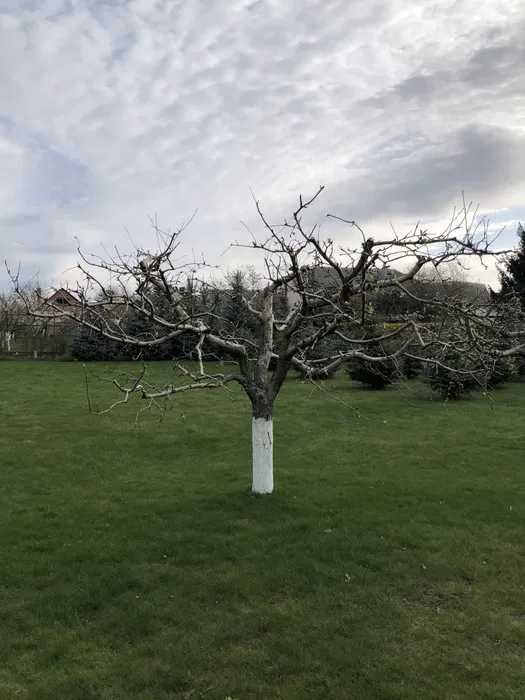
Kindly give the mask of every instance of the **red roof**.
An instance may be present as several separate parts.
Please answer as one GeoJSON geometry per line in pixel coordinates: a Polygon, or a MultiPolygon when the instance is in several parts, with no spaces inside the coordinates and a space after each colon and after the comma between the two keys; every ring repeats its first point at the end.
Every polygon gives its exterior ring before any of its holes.
{"type": "Polygon", "coordinates": [[[51,296],[46,299],[46,303],[66,303],[70,305],[78,305],[81,301],[69,291],[63,288],[60,288],[54,292],[51,296]]]}

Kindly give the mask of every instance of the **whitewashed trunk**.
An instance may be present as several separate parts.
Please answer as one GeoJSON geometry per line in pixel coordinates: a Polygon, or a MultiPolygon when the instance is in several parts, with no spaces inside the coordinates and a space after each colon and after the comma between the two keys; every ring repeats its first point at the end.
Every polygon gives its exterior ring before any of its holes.
{"type": "Polygon", "coordinates": [[[273,423],[272,419],[262,418],[252,418],[252,462],[253,466],[252,475],[252,493],[257,494],[269,494],[273,492],[273,423]]]}

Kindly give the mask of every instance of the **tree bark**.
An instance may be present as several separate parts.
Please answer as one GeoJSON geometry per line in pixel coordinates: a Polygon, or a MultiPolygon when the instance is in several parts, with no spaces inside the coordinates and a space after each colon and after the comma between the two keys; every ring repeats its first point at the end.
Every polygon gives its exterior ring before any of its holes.
{"type": "Polygon", "coordinates": [[[252,493],[261,495],[266,494],[272,494],[274,485],[273,482],[273,423],[272,416],[256,417],[254,415],[252,419],[252,493]]]}

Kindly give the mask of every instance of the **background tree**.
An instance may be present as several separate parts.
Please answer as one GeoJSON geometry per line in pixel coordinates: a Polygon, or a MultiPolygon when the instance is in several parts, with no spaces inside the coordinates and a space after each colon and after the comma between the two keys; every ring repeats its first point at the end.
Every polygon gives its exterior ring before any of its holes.
{"type": "MultiPolygon", "coordinates": [[[[501,307],[508,307],[507,317],[514,319],[514,336],[522,330],[525,324],[524,316],[525,312],[525,230],[520,222],[517,229],[518,245],[515,251],[507,257],[506,262],[499,268],[501,288],[499,292],[491,291],[491,298],[493,303],[494,313],[501,312],[501,307]],[[515,302],[519,304],[521,312],[517,318],[515,302]]],[[[515,363],[518,374],[525,377],[525,352],[520,352],[517,357],[515,363]]]]}
{"type": "MultiPolygon", "coordinates": [[[[384,241],[367,237],[356,223],[331,215],[330,222],[362,236],[361,244],[338,247],[332,239],[322,240],[318,224],[308,224],[304,212],[321,195],[322,187],[308,200],[300,196],[296,209],[280,225],[271,224],[256,201],[263,232],[248,244],[236,243],[262,253],[266,277],[261,287],[248,296],[238,285],[236,293],[254,331],[253,336],[229,324],[212,305],[192,304],[184,290],[187,276],[208,290],[205,262],[178,263],[177,255],[184,227],[168,234],[154,227],[159,248],[106,259],[80,253],[79,272],[83,279],[75,290],[80,301],[77,311],[66,313],[77,322],[111,340],[124,342],[138,352],[166,344],[184,335],[192,336],[199,369],[193,372],[180,365],[181,379],[152,389],[145,381],[145,367],[130,384],[114,383],[125,403],[136,395],[151,403],[186,391],[215,389],[236,381],[250,400],[252,416],[252,492],[261,494],[273,492],[273,408],[290,368],[296,368],[311,380],[328,375],[353,357],[380,363],[406,356],[429,363],[445,364],[438,356],[453,345],[460,350],[466,339],[473,338],[480,355],[495,357],[509,356],[525,345],[518,337],[515,346],[501,351],[494,338],[495,322],[489,321],[473,301],[467,303],[416,293],[408,285],[427,264],[434,267],[473,256],[481,258],[494,254],[487,227],[467,205],[453,215],[448,225],[436,234],[417,226],[405,234],[394,234],[384,241]],[[440,323],[421,323],[409,317],[392,330],[382,328],[371,338],[368,332],[368,298],[393,289],[420,304],[438,309],[442,319],[440,323]],[[203,359],[206,352],[228,354],[237,363],[229,373],[207,372],[203,359]],[[139,334],[131,334],[122,320],[130,312],[147,322],[147,328],[139,334]],[[331,337],[337,338],[340,348],[321,357],[311,357],[322,342],[331,337]],[[454,319],[456,338],[441,335],[447,319],[454,319]],[[276,311],[276,298],[287,294],[286,311],[276,311]],[[375,354],[370,348],[383,348],[395,342],[395,350],[375,354]],[[116,292],[107,288],[110,279],[117,288],[116,292]],[[401,274],[388,271],[402,268],[401,274]]],[[[61,316],[65,311],[48,304],[45,309],[33,307],[13,277],[13,281],[29,312],[41,318],[61,316]]]]}
{"type": "Polygon", "coordinates": [[[223,308],[221,314],[225,327],[225,332],[232,338],[239,338],[255,340],[256,330],[256,325],[253,316],[248,307],[249,300],[253,299],[256,289],[249,284],[247,272],[241,269],[237,269],[226,274],[225,283],[223,308]]]}
{"type": "Polygon", "coordinates": [[[38,306],[42,293],[40,287],[27,284],[23,290],[24,300],[17,292],[0,293],[0,350],[8,354],[15,351],[17,346],[17,339],[23,338],[38,337],[46,334],[46,321],[42,322],[27,313],[27,305],[24,299],[34,308],[38,306]]]}
{"type": "Polygon", "coordinates": [[[501,298],[508,298],[512,295],[516,295],[520,300],[522,306],[525,310],[525,230],[520,222],[517,230],[518,242],[518,246],[515,252],[509,256],[506,262],[500,270],[500,276],[501,290],[498,296],[501,298]]]}
{"type": "Polygon", "coordinates": [[[0,294],[0,348],[5,352],[10,352],[14,335],[24,327],[24,317],[26,317],[25,308],[18,295],[12,293],[10,294],[0,294]]]}
{"type": "MultiPolygon", "coordinates": [[[[365,358],[357,357],[351,358],[346,364],[346,371],[352,380],[359,382],[372,389],[381,390],[404,378],[404,365],[408,360],[402,355],[397,354],[398,345],[397,338],[389,341],[372,342],[367,348],[367,352],[378,357],[386,357],[383,361],[371,361],[365,358]]],[[[384,324],[371,317],[364,328],[365,337],[372,339],[384,334],[384,324]]]]}

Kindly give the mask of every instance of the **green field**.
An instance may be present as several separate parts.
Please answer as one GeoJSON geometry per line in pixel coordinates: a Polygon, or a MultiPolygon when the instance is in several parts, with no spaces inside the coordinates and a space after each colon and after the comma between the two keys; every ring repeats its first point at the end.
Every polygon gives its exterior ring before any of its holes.
{"type": "MultiPolygon", "coordinates": [[[[103,417],[87,413],[82,368],[78,363],[0,362],[0,597],[0,700],[260,699],[525,698],[525,384],[510,384],[489,398],[446,404],[429,400],[428,389],[417,381],[383,392],[363,391],[342,376],[317,388],[296,380],[288,381],[278,402],[275,429],[276,494],[268,498],[250,496],[250,406],[238,390],[178,395],[165,415],[146,412],[135,422],[137,406],[124,406],[103,417]]],[[[125,365],[90,365],[93,400],[101,407],[116,399],[106,379],[125,365]]],[[[154,365],[152,373],[170,372],[166,365],[154,365]]]]}

